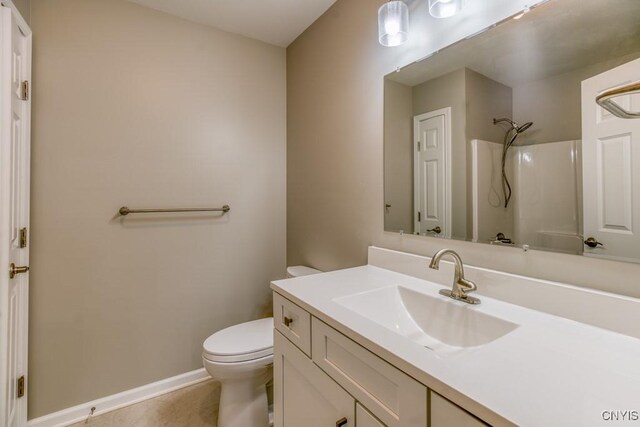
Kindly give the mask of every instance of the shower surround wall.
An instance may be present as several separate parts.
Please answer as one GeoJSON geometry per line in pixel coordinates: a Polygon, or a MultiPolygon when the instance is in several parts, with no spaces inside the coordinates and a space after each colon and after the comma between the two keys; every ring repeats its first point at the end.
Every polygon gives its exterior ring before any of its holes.
{"type": "MultiPolygon", "coordinates": [[[[495,239],[498,233],[502,233],[508,238],[514,239],[514,203],[510,203],[508,207],[504,207],[505,198],[503,193],[501,172],[503,145],[504,144],[476,139],[471,141],[472,164],[471,173],[472,185],[470,190],[471,195],[472,241],[486,243],[495,239]]],[[[507,155],[507,160],[505,164],[505,171],[509,177],[513,177],[513,169],[514,163],[513,158],[515,150],[510,150],[507,155]]]]}
{"type": "Polygon", "coordinates": [[[532,247],[550,249],[575,254],[582,253],[581,231],[582,227],[582,188],[581,141],[566,141],[524,146],[512,146],[507,154],[506,163],[506,172],[513,190],[511,202],[508,207],[504,208],[504,196],[502,191],[501,162],[503,144],[475,139],[472,144],[473,241],[486,243],[500,233],[513,240],[516,245],[528,244],[532,247]]]}
{"type": "Polygon", "coordinates": [[[581,254],[583,248],[582,235],[582,169],[581,140],[521,146],[516,148],[514,157],[513,191],[514,237],[516,242],[540,248],[552,249],[575,254],[581,254]]]}
{"type": "Polygon", "coordinates": [[[203,367],[200,348],[205,338],[222,327],[268,315],[271,309],[269,280],[285,276],[285,49],[192,23],[122,0],[49,0],[31,2],[34,36],[32,225],[29,387],[29,413],[31,418],[203,367]],[[119,206],[144,207],[219,206],[229,203],[232,212],[219,219],[209,215],[139,216],[116,217],[119,206]]]}

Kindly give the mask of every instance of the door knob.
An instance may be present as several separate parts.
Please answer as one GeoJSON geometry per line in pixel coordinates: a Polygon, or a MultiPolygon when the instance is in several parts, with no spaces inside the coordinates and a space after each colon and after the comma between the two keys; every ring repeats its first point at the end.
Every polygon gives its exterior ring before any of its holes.
{"type": "Polygon", "coordinates": [[[441,227],[437,226],[432,229],[427,230],[426,229],[427,233],[441,234],[442,230],[441,227]]]}
{"type": "Polygon", "coordinates": [[[9,269],[9,275],[10,279],[12,279],[18,274],[20,274],[25,273],[29,271],[29,267],[27,266],[17,266],[13,263],[11,263],[9,269]]]}
{"type": "Polygon", "coordinates": [[[337,421],[336,422],[336,427],[341,427],[345,426],[348,422],[347,418],[345,416],[337,421]]]}
{"type": "Polygon", "coordinates": [[[604,249],[604,245],[600,242],[598,241],[593,237],[588,237],[584,242],[584,244],[591,248],[595,248],[598,246],[602,246],[604,249]]]}

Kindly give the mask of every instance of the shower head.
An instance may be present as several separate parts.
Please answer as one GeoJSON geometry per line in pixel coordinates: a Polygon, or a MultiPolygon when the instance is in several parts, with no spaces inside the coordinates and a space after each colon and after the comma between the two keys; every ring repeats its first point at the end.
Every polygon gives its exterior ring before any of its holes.
{"type": "Polygon", "coordinates": [[[523,125],[516,128],[516,131],[518,134],[523,132],[530,128],[533,124],[533,122],[528,122],[524,124],[523,125]]]}
{"type": "Polygon", "coordinates": [[[530,128],[533,124],[532,122],[528,122],[520,126],[512,120],[507,118],[504,118],[496,119],[494,117],[493,122],[494,125],[502,122],[506,122],[510,124],[512,128],[512,130],[516,131],[517,135],[525,131],[530,128]]]}
{"type": "Polygon", "coordinates": [[[507,176],[505,166],[506,168],[506,158],[508,150],[516,140],[520,134],[524,132],[532,126],[534,122],[528,122],[520,126],[511,119],[505,118],[495,119],[494,117],[493,122],[494,125],[502,122],[506,122],[510,124],[511,128],[505,134],[504,143],[502,153],[502,185],[504,196],[504,207],[507,208],[511,199],[512,189],[507,176]]]}

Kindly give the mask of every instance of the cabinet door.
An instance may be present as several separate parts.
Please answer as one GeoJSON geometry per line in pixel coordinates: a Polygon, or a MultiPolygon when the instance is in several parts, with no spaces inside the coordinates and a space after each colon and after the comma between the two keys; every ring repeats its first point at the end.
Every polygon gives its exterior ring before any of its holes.
{"type": "Polygon", "coordinates": [[[316,318],[312,318],[312,354],[314,362],[325,372],[388,427],[425,427],[427,423],[427,388],[395,367],[316,318]]]}
{"type": "Polygon", "coordinates": [[[430,392],[431,398],[431,406],[430,410],[432,427],[486,427],[487,425],[464,410],[434,392],[430,392]]]}
{"type": "Polygon", "coordinates": [[[355,400],[319,368],[303,353],[294,346],[278,331],[274,331],[274,427],[331,427],[336,426],[355,427],[355,400]]]}
{"type": "Polygon", "coordinates": [[[387,427],[376,418],[366,409],[358,403],[356,403],[356,423],[357,427],[387,427]]]}

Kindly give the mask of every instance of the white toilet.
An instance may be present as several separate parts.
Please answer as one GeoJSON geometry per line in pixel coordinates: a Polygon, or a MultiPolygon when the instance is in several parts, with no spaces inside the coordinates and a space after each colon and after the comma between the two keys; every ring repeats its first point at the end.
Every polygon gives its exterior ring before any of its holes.
{"type": "MultiPolygon", "coordinates": [[[[208,373],[222,384],[217,427],[267,427],[269,423],[269,416],[266,386],[272,377],[273,355],[273,318],[266,318],[235,325],[214,333],[203,344],[203,364],[208,373]]],[[[287,277],[291,278],[320,273],[318,270],[303,266],[287,267],[287,277]]]]}

